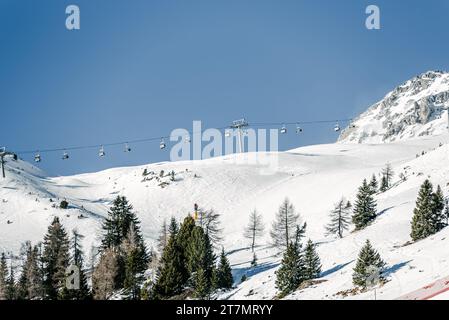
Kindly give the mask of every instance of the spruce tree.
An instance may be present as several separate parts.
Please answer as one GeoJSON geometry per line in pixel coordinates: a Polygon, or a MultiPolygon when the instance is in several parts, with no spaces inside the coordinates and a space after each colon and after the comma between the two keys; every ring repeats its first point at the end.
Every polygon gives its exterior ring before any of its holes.
{"type": "Polygon", "coordinates": [[[170,237],[161,258],[156,282],[153,288],[152,296],[156,299],[164,299],[181,293],[184,288],[186,271],[185,261],[182,256],[182,252],[176,237],[170,237]]]}
{"type": "Polygon", "coordinates": [[[331,212],[330,217],[330,223],[326,226],[326,230],[328,235],[335,234],[342,239],[344,231],[348,229],[349,224],[350,220],[350,211],[352,207],[351,203],[342,197],[331,212]]]}
{"type": "Polygon", "coordinates": [[[1,254],[0,263],[0,300],[6,300],[7,285],[8,275],[8,270],[5,252],[1,254]]]}
{"type": "Polygon", "coordinates": [[[44,289],[46,298],[52,300],[58,298],[58,295],[65,285],[65,273],[69,263],[69,241],[65,230],[59,221],[59,217],[55,217],[48,229],[47,233],[44,238],[44,250],[42,258],[44,263],[44,268],[43,272],[44,276],[44,289]]]}
{"type": "MultiPolygon", "coordinates": [[[[188,246],[191,241],[193,229],[195,228],[195,221],[189,214],[184,220],[179,229],[178,233],[176,237],[177,245],[179,251],[180,259],[183,265],[186,266],[188,258],[187,256],[188,252],[188,246]]],[[[182,269],[183,275],[182,279],[182,284],[186,284],[190,276],[186,268],[182,269]]]]}
{"type": "Polygon", "coordinates": [[[215,285],[217,289],[228,289],[232,288],[233,284],[233,280],[232,271],[230,265],[223,248],[222,247],[221,255],[220,253],[219,263],[217,267],[216,274],[216,283],[215,285]]]}
{"type": "Polygon", "coordinates": [[[174,236],[178,233],[179,229],[178,224],[175,218],[173,217],[172,216],[168,230],[169,236],[174,236]]]}
{"type": "Polygon", "coordinates": [[[369,184],[371,189],[371,193],[373,194],[377,193],[378,188],[379,186],[378,187],[378,182],[375,175],[373,173],[371,180],[369,184]]]}
{"type": "Polygon", "coordinates": [[[305,280],[307,280],[314,279],[319,277],[321,273],[321,264],[320,259],[315,249],[315,246],[313,242],[309,239],[304,250],[304,265],[303,276],[305,280]]]}
{"type": "Polygon", "coordinates": [[[353,212],[352,220],[357,230],[363,229],[365,227],[372,221],[376,218],[376,203],[372,195],[370,187],[367,183],[366,179],[364,179],[362,185],[359,189],[356,200],[353,212]]]}
{"type": "Polygon", "coordinates": [[[276,215],[276,218],[272,225],[272,229],[270,233],[271,237],[272,237],[273,245],[280,249],[285,249],[288,245],[288,243],[294,240],[295,234],[295,230],[298,222],[299,216],[295,211],[294,207],[290,202],[288,198],[286,198],[280,207],[276,215]]]}
{"type": "Polygon", "coordinates": [[[194,290],[194,296],[199,299],[205,299],[209,297],[211,290],[211,285],[210,281],[207,276],[205,270],[201,269],[198,269],[194,275],[194,281],[195,285],[194,290]]]}
{"type": "Polygon", "coordinates": [[[72,230],[71,247],[71,251],[70,264],[76,266],[79,273],[79,284],[78,282],[79,289],[70,289],[65,287],[62,291],[61,295],[62,299],[69,300],[86,300],[91,298],[91,294],[88,286],[86,273],[84,267],[84,255],[81,243],[81,241],[85,237],[76,230],[72,230]]]}
{"type": "Polygon", "coordinates": [[[383,192],[384,192],[390,188],[392,184],[392,180],[394,173],[390,164],[388,162],[385,167],[382,171],[382,177],[380,191],[383,192]]]}
{"type": "Polygon", "coordinates": [[[369,240],[367,240],[364,246],[360,251],[356,265],[354,269],[353,278],[352,276],[354,285],[364,287],[365,289],[367,279],[371,276],[370,272],[370,268],[377,268],[382,279],[382,272],[385,267],[385,262],[381,258],[379,254],[372,246],[369,240]]]}
{"type": "Polygon", "coordinates": [[[244,237],[250,240],[251,242],[251,249],[254,253],[254,246],[255,248],[257,238],[263,235],[264,227],[262,216],[256,211],[258,210],[253,210],[250,215],[248,224],[245,229],[244,232],[244,237]]]}
{"type": "Polygon", "coordinates": [[[410,235],[413,241],[423,239],[439,231],[446,226],[446,223],[443,210],[444,208],[444,198],[440,187],[438,185],[437,191],[433,193],[433,187],[430,181],[426,179],[421,186],[417,199],[411,224],[411,233],[410,235]]]}
{"type": "Polygon", "coordinates": [[[9,276],[7,280],[6,295],[6,300],[16,300],[17,298],[17,290],[16,286],[14,270],[12,265],[10,265],[10,272],[9,276]]]}
{"type": "Polygon", "coordinates": [[[137,242],[137,238],[135,233],[135,229],[132,223],[127,236],[127,237],[122,244],[121,249],[123,256],[124,254],[125,272],[124,287],[128,294],[128,298],[135,300],[139,299],[140,295],[140,288],[144,280],[143,273],[147,267],[140,266],[141,252],[140,253],[141,248],[137,242]]]}
{"type": "Polygon", "coordinates": [[[19,299],[33,300],[42,298],[42,287],[43,283],[41,275],[41,270],[39,269],[38,252],[38,247],[33,247],[29,241],[25,243],[25,261],[23,262],[21,274],[17,286],[17,294],[19,299]]]}
{"type": "Polygon", "coordinates": [[[191,281],[194,288],[198,287],[198,283],[195,282],[198,278],[194,275],[200,270],[204,271],[203,272],[209,289],[210,290],[212,286],[212,280],[213,272],[215,264],[215,254],[214,256],[212,245],[209,239],[209,236],[205,233],[201,227],[195,226],[192,232],[191,242],[188,244],[186,257],[188,270],[191,276],[193,281],[191,281]]]}
{"type": "Polygon", "coordinates": [[[301,283],[304,279],[303,275],[304,269],[304,264],[303,257],[296,243],[290,242],[287,247],[286,251],[284,253],[280,268],[276,272],[276,286],[279,291],[281,296],[284,296],[296,290],[301,283]]]}

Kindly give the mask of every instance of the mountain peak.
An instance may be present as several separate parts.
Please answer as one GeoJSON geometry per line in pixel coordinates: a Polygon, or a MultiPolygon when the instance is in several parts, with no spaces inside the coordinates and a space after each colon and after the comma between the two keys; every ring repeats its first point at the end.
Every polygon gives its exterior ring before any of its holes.
{"type": "Polygon", "coordinates": [[[441,134],[447,132],[448,119],[447,112],[449,105],[449,73],[441,71],[427,71],[407,81],[390,92],[381,100],[370,107],[364,112],[354,119],[350,126],[343,130],[338,140],[341,143],[384,143],[410,139],[422,136],[441,134]]]}

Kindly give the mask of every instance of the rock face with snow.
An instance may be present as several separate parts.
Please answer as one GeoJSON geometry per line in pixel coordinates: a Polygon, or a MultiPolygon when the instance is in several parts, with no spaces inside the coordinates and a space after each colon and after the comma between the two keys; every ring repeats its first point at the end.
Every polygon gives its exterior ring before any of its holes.
{"type": "Polygon", "coordinates": [[[448,118],[447,109],[449,105],[449,73],[438,71],[429,71],[413,78],[399,86],[356,118],[348,127],[343,130],[338,140],[341,143],[383,143],[404,140],[429,135],[436,135],[447,132],[448,118]]]}

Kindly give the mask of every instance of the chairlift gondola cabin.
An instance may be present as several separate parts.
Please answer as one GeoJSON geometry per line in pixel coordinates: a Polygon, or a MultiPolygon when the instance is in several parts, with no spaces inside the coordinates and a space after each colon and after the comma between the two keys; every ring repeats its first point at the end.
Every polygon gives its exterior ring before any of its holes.
{"type": "Polygon", "coordinates": [[[161,138],[160,147],[161,150],[166,148],[166,145],[163,138],[162,140],[161,138]]]}
{"type": "Polygon", "coordinates": [[[125,152],[131,152],[131,148],[129,146],[127,142],[125,145],[124,153],[125,152]]]}
{"type": "Polygon", "coordinates": [[[69,159],[69,155],[65,150],[62,157],[62,160],[66,160],[69,159]]]}
{"type": "Polygon", "coordinates": [[[297,134],[299,134],[303,132],[303,129],[298,125],[300,124],[297,124],[296,131],[297,134]]]}
{"type": "Polygon", "coordinates": [[[41,162],[41,155],[38,153],[37,153],[34,158],[34,161],[37,163],[41,162]]]}
{"type": "Polygon", "coordinates": [[[286,134],[287,133],[287,129],[285,125],[283,125],[280,130],[281,135],[282,134],[286,134]]]}
{"type": "Polygon", "coordinates": [[[338,123],[336,123],[336,125],[334,127],[334,131],[336,132],[340,131],[340,127],[338,123]]]}
{"type": "Polygon", "coordinates": [[[99,154],[100,157],[104,157],[105,155],[105,151],[103,145],[100,149],[99,154]]]}

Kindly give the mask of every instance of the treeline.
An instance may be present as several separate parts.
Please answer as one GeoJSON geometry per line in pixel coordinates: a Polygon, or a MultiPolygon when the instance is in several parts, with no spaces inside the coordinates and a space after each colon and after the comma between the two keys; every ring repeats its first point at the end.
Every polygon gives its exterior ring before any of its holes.
{"type": "Polygon", "coordinates": [[[197,222],[189,215],[180,226],[172,218],[166,244],[163,248],[161,260],[152,250],[147,250],[140,228],[140,222],[134,212],[132,206],[125,197],[118,196],[114,201],[102,226],[101,245],[92,270],[86,270],[84,263],[84,255],[81,244],[83,236],[75,230],[70,237],[56,216],[51,223],[42,243],[33,246],[30,242],[26,242],[23,247],[20,262],[20,273],[16,274],[14,265],[8,265],[7,256],[3,253],[0,259],[0,299],[15,300],[19,299],[40,300],[76,300],[95,299],[102,300],[114,298],[127,299],[161,299],[172,298],[180,293],[198,298],[208,298],[214,290],[232,288],[233,282],[230,265],[223,248],[218,258],[215,254],[211,240],[220,241],[218,221],[219,215],[211,211],[205,211],[202,219],[197,222]],[[152,270],[156,270],[154,277],[146,275],[152,270]],[[90,274],[91,286],[88,285],[88,274],[90,274]]]}

